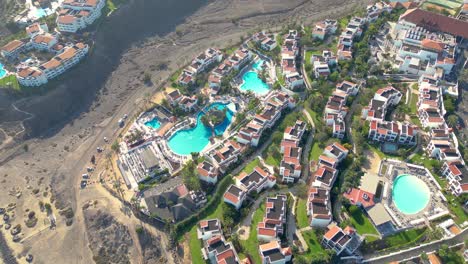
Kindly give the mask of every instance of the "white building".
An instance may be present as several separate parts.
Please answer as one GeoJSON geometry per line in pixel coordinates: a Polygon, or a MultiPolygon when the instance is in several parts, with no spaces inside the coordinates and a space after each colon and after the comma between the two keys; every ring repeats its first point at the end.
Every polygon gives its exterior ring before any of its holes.
{"type": "Polygon", "coordinates": [[[97,19],[101,16],[101,11],[105,4],[105,0],[66,0],[62,2],[61,10],[58,12],[58,16],[56,21],[58,29],[61,31],[74,33],[80,30],[85,28],[93,23],[97,19]]]}

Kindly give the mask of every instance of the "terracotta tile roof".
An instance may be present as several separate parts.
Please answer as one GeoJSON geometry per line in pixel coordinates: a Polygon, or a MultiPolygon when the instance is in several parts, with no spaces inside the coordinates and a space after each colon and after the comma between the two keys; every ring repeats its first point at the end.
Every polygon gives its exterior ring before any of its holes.
{"type": "Polygon", "coordinates": [[[274,240],[268,243],[264,244],[263,244],[259,246],[261,252],[264,252],[272,249],[279,248],[280,248],[280,246],[277,240],[274,240]]]}
{"type": "Polygon", "coordinates": [[[25,44],[22,41],[18,40],[14,40],[10,42],[2,47],[1,50],[4,51],[11,52],[15,50],[25,44]]]}
{"type": "Polygon", "coordinates": [[[331,240],[335,235],[341,231],[341,228],[335,225],[331,227],[324,235],[325,238],[329,240],[331,240]]]}
{"type": "Polygon", "coordinates": [[[428,259],[430,263],[431,264],[442,264],[442,263],[439,257],[433,253],[429,254],[428,255],[428,259]]]}
{"type": "Polygon", "coordinates": [[[276,236],[276,231],[272,229],[268,228],[259,228],[258,233],[259,235],[270,236],[276,236]]]}
{"type": "Polygon", "coordinates": [[[42,34],[40,35],[36,35],[33,39],[34,42],[38,44],[39,44],[43,43],[48,44],[54,40],[56,38],[50,34],[42,34]]]}
{"type": "Polygon", "coordinates": [[[76,17],[71,15],[61,15],[63,16],[59,16],[57,20],[57,23],[62,24],[72,24],[76,19],[76,17]]]}
{"type": "Polygon", "coordinates": [[[352,204],[361,204],[365,208],[375,205],[374,199],[374,195],[373,194],[360,189],[353,188],[347,192],[343,193],[343,197],[347,198],[352,204]]]}
{"type": "Polygon", "coordinates": [[[29,67],[21,69],[18,73],[18,77],[19,76],[23,78],[32,77],[37,77],[41,75],[42,73],[42,72],[33,68],[29,67]]]}
{"type": "Polygon", "coordinates": [[[425,39],[421,41],[421,45],[425,48],[431,49],[440,52],[444,50],[445,46],[443,43],[429,39],[425,39]]]}
{"type": "Polygon", "coordinates": [[[26,32],[29,34],[33,33],[38,32],[40,31],[40,27],[39,23],[34,23],[30,25],[31,26],[26,27],[26,32]]]}
{"type": "Polygon", "coordinates": [[[425,28],[432,31],[439,31],[447,33],[465,38],[468,38],[468,22],[449,17],[439,14],[427,11],[418,8],[416,9],[411,9],[406,12],[399,18],[425,28]]]}

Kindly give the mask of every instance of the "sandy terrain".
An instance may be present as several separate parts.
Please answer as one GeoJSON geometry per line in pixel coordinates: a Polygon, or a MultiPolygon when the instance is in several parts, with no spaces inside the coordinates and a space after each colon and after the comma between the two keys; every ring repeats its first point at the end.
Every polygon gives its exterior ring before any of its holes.
{"type": "MultiPolygon", "coordinates": [[[[104,146],[103,137],[116,138],[121,133],[116,124],[118,119],[127,112],[131,118],[140,110],[145,94],[157,92],[162,80],[166,79],[172,71],[188,62],[194,55],[210,46],[224,47],[239,42],[240,37],[263,27],[281,26],[288,22],[309,22],[328,17],[335,18],[354,9],[357,1],[339,0],[326,1],[278,0],[216,0],[209,3],[191,16],[173,32],[165,36],[151,38],[127,51],[120,59],[120,64],[111,74],[88,109],[78,109],[74,114],[73,119],[62,124],[62,120],[57,121],[53,130],[46,130],[37,137],[21,142],[18,137],[12,138],[0,151],[0,208],[14,202],[12,226],[22,224],[23,243],[13,243],[11,234],[2,227],[6,240],[21,263],[26,263],[24,257],[28,253],[33,254],[36,263],[93,263],[89,234],[85,227],[83,206],[96,200],[98,209],[89,209],[111,215],[114,222],[125,225],[133,242],[128,248],[128,257],[131,263],[143,263],[147,248],[140,246],[135,227],[141,223],[97,182],[82,190],[79,186],[81,175],[89,164],[90,156],[95,154],[100,165],[90,177],[96,181],[99,174],[106,169],[105,153],[97,155],[95,151],[97,146],[104,146]],[[57,221],[57,229],[49,229],[47,213],[40,211],[39,201],[51,204],[53,214],[57,221]],[[27,228],[23,222],[29,211],[34,211],[38,219],[35,227],[27,228]],[[151,71],[154,86],[146,86],[141,82],[144,71],[151,71]],[[170,62],[167,70],[150,70],[160,62],[170,62]]],[[[34,116],[31,123],[39,124],[58,111],[52,106],[62,103],[58,100],[62,91],[58,88],[47,95],[36,97],[31,100],[17,103],[18,108],[29,110],[34,116]],[[41,113],[30,110],[30,106],[42,101],[51,106],[50,112],[41,113]]],[[[27,114],[9,109],[0,112],[1,121],[11,116],[11,122],[3,122],[0,127],[12,137],[22,130],[21,120],[31,117],[27,114]]],[[[153,236],[159,237],[161,250],[166,251],[167,237],[153,227],[145,226],[153,236]]],[[[181,262],[168,254],[167,263],[181,262]]],[[[105,171],[104,176],[113,173],[105,171]]],[[[358,1],[362,4],[368,1],[358,1]]],[[[55,122],[51,119],[46,122],[55,122]]]]}

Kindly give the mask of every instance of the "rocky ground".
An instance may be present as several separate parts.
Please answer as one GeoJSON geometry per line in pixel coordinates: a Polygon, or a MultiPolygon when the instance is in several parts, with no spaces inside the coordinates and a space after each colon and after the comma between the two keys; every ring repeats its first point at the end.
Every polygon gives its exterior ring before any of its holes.
{"type": "Polygon", "coordinates": [[[130,251],[134,246],[134,242],[127,227],[115,220],[113,216],[99,209],[89,208],[84,209],[84,218],[87,231],[88,234],[89,246],[93,254],[93,260],[97,263],[119,263],[121,264],[130,263],[130,256],[129,258],[130,251]]]}
{"type": "MultiPolygon", "coordinates": [[[[157,91],[164,80],[176,69],[182,66],[199,52],[211,46],[224,47],[238,43],[241,37],[262,28],[278,27],[291,22],[310,22],[325,18],[334,18],[350,12],[360,4],[368,3],[362,0],[332,0],[328,1],[316,0],[309,1],[299,0],[211,0],[166,35],[151,37],[127,50],[121,57],[117,66],[107,77],[80,76],[90,82],[95,78],[103,78],[104,85],[98,88],[89,103],[66,108],[77,100],[78,96],[70,96],[65,92],[67,87],[58,87],[46,94],[19,101],[12,105],[10,100],[0,104],[0,128],[3,133],[0,154],[0,207],[5,207],[10,203],[15,203],[13,226],[22,223],[22,244],[14,243],[10,234],[4,235],[17,258],[24,263],[26,253],[33,253],[36,263],[92,263],[95,248],[92,244],[103,239],[101,235],[115,237],[129,234],[133,243],[128,242],[127,251],[120,249],[127,256],[118,259],[124,261],[128,258],[131,263],[142,263],[148,257],[159,252],[152,252],[146,243],[156,243],[153,239],[137,239],[137,228],[138,220],[126,213],[121,204],[98,185],[90,186],[83,190],[79,186],[81,174],[88,165],[91,155],[95,154],[100,162],[105,161],[105,154],[96,155],[96,146],[104,146],[103,137],[118,137],[120,132],[115,123],[125,113],[134,116],[141,106],[144,97],[157,91]],[[90,215],[104,224],[112,221],[112,227],[91,233],[87,227],[101,228],[90,223],[90,215]],[[50,214],[41,211],[40,202],[49,204],[58,226],[50,230],[50,214]],[[30,211],[35,211],[38,218],[37,226],[30,228],[24,226],[30,211]],[[151,72],[154,85],[144,85],[142,81],[144,72],[151,72]],[[99,209],[80,209],[85,205],[98,200],[99,209]],[[136,241],[144,241],[141,246],[135,246],[136,241]],[[121,227],[122,223],[128,227],[127,231],[121,227]],[[26,131],[21,123],[25,120],[26,131]],[[167,63],[167,68],[158,66],[167,63]],[[26,134],[28,139],[22,140],[26,134]]],[[[161,253],[166,250],[166,235],[146,225],[154,237],[160,237],[161,253]]],[[[84,71],[81,66],[69,74],[70,78],[78,78],[84,71]]],[[[167,262],[172,263],[180,261],[169,256],[167,262]]],[[[99,47],[91,56],[100,57],[99,47]]],[[[141,4],[139,0],[135,0],[130,4],[141,4]]]]}

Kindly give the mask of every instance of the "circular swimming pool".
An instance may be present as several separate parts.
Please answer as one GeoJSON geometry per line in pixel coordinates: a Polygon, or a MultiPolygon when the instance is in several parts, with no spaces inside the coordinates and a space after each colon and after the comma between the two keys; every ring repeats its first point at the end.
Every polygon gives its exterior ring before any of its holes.
{"type": "Polygon", "coordinates": [[[393,200],[398,210],[405,214],[415,214],[419,212],[425,208],[429,201],[430,197],[430,191],[426,183],[417,177],[412,175],[404,174],[398,176],[393,183],[392,194],[393,200]]]}

